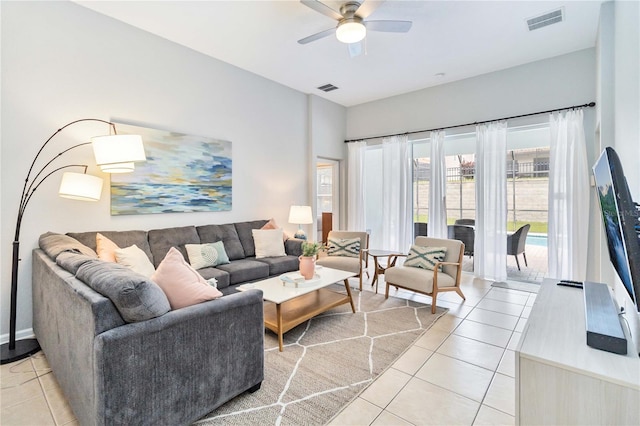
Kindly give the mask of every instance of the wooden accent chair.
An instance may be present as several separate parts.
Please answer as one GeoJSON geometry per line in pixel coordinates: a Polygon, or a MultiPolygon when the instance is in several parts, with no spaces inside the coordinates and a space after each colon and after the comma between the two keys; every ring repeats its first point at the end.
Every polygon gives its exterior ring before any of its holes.
{"type": "Polygon", "coordinates": [[[331,249],[325,249],[318,254],[317,265],[325,266],[330,268],[352,272],[357,274],[356,277],[359,278],[359,290],[362,291],[362,280],[363,272],[368,274],[367,268],[368,266],[368,254],[369,236],[367,232],[344,231],[338,230],[332,230],[327,237],[328,245],[333,240],[340,240],[360,238],[360,249],[355,257],[340,255],[331,255],[331,249]]]}
{"type": "Polygon", "coordinates": [[[507,255],[512,255],[515,257],[518,270],[521,270],[518,258],[518,254],[522,254],[525,262],[525,266],[528,267],[525,250],[526,239],[530,228],[530,224],[525,224],[514,233],[507,236],[507,255]]]}
{"type": "Polygon", "coordinates": [[[438,293],[449,291],[455,291],[464,301],[466,299],[460,288],[460,282],[462,271],[462,264],[464,253],[464,243],[458,240],[433,238],[420,236],[415,238],[415,245],[426,247],[446,247],[446,252],[444,261],[436,263],[434,270],[430,270],[411,266],[396,266],[386,269],[385,274],[386,289],[384,298],[388,298],[390,286],[406,289],[432,297],[432,313],[436,313],[436,301],[438,293]],[[438,270],[441,265],[443,270],[438,270]]]}

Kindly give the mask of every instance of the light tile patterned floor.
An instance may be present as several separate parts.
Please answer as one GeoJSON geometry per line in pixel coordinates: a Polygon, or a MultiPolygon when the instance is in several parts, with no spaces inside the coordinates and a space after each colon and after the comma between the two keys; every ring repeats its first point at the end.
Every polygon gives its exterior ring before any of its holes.
{"type": "MultiPolygon", "coordinates": [[[[490,425],[514,425],[515,405],[515,355],[514,350],[536,295],[532,293],[492,287],[490,282],[477,279],[470,274],[463,275],[462,289],[468,299],[464,302],[454,293],[445,294],[438,298],[438,305],[449,308],[449,312],[419,339],[386,371],[332,420],[331,425],[490,425]]],[[[44,355],[41,351],[32,358],[1,366],[0,422],[3,426],[20,425],[73,425],[77,422],[48,365],[44,355]]],[[[391,295],[429,303],[431,298],[413,293],[391,289],[391,295]]],[[[378,292],[384,293],[384,276],[378,292]]],[[[370,285],[364,284],[365,291],[373,291],[370,285]]]]}
{"type": "MultiPolygon", "coordinates": [[[[470,274],[463,274],[462,289],[468,299],[464,302],[452,292],[438,299],[438,306],[447,306],[451,310],[419,339],[386,371],[331,421],[329,425],[513,425],[515,421],[515,349],[536,294],[508,289],[491,287],[491,282],[476,279],[470,274]]],[[[389,294],[430,303],[430,298],[403,291],[396,291],[392,288],[389,294]]],[[[379,292],[384,293],[384,284],[380,284],[379,292]]]]}

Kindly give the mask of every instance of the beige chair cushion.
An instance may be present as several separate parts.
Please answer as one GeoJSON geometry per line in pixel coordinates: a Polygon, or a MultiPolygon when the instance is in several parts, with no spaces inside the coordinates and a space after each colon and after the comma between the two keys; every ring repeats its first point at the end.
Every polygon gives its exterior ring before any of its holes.
{"type": "Polygon", "coordinates": [[[317,266],[318,265],[335,269],[342,270],[359,274],[361,270],[360,264],[361,262],[359,258],[339,256],[325,256],[319,258],[316,262],[317,266]]]}
{"type": "MultiPolygon", "coordinates": [[[[390,268],[385,271],[385,281],[390,284],[397,284],[402,286],[402,287],[430,294],[433,290],[433,271],[412,267],[398,266],[390,268]]],[[[455,286],[455,279],[451,276],[443,272],[438,272],[438,288],[451,287],[455,286]]]]}

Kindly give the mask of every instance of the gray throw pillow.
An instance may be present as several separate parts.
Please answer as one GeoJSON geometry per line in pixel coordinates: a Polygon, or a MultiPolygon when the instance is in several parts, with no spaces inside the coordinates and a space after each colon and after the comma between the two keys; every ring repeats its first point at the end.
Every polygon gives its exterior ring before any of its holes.
{"type": "Polygon", "coordinates": [[[59,254],[63,252],[72,252],[79,253],[90,256],[94,258],[98,257],[95,251],[81,243],[75,239],[66,235],[49,232],[41,235],[39,239],[39,245],[42,250],[46,252],[49,257],[55,261],[59,254]]]}
{"type": "Polygon", "coordinates": [[[83,263],[77,270],[76,277],[96,291],[111,300],[126,322],[139,322],[163,315],[171,310],[170,304],[163,290],[156,284],[142,275],[135,272],[124,266],[96,259],[90,262],[83,263]]]}

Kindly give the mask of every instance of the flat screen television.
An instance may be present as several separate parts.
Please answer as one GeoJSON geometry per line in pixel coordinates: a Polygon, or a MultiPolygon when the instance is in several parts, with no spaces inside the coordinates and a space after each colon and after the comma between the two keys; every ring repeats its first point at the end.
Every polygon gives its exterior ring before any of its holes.
{"type": "Polygon", "coordinates": [[[632,199],[619,157],[613,148],[606,147],[593,167],[596,188],[603,220],[610,260],[635,306],[637,311],[640,312],[640,232],[639,211],[632,199]]]}

